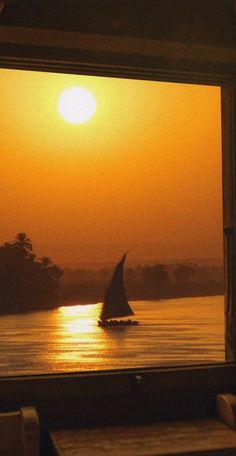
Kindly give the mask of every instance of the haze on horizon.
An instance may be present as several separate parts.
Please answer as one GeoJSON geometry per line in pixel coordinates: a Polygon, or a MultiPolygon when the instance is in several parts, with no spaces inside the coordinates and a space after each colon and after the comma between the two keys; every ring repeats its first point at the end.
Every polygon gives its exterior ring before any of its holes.
{"type": "Polygon", "coordinates": [[[0,205],[2,222],[0,232],[0,243],[12,240],[17,232],[26,232],[32,240],[37,255],[50,257],[58,263],[114,262],[125,250],[130,249],[129,261],[201,258],[222,258],[223,244],[222,234],[221,131],[221,99],[219,87],[62,74],[0,69],[1,90],[0,119],[1,143],[1,188],[0,205]],[[91,91],[97,101],[97,110],[92,119],[80,125],[69,124],[58,114],[57,101],[61,93],[70,86],[81,86],[91,91]]]}

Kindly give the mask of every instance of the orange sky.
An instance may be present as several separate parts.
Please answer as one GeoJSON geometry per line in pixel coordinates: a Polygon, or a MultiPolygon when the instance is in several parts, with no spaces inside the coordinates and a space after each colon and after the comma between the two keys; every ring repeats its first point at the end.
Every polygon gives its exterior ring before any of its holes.
{"type": "Polygon", "coordinates": [[[1,69],[0,82],[1,182],[0,206],[1,214],[0,243],[13,239],[16,233],[24,231],[31,237],[37,254],[51,256],[54,261],[74,263],[97,261],[115,261],[125,250],[130,249],[130,261],[135,261],[214,257],[222,257],[221,137],[220,100],[220,88],[216,87],[95,77],[9,70],[1,69]],[[92,91],[97,101],[97,110],[95,116],[85,124],[73,125],[62,119],[57,110],[57,100],[63,90],[74,85],[82,86],[92,91]]]}

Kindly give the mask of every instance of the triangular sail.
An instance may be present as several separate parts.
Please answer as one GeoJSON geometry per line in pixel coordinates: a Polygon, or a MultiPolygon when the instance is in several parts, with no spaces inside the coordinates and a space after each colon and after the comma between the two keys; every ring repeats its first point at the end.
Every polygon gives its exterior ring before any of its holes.
{"type": "Polygon", "coordinates": [[[100,320],[106,320],[111,318],[124,317],[134,315],[134,313],[131,308],[128,302],[126,295],[124,286],[123,273],[123,268],[127,253],[126,252],[115,268],[110,282],[105,292],[104,300],[100,316],[100,320]]]}

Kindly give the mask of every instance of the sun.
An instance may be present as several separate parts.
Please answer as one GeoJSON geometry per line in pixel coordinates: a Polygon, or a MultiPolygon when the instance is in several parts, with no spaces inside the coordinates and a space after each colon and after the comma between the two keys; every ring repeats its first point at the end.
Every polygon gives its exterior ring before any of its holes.
{"type": "Polygon", "coordinates": [[[95,114],[97,105],[96,100],[92,92],[85,88],[81,87],[74,86],[66,89],[62,92],[58,99],[58,110],[63,119],[72,124],[81,124],[86,122],[90,120],[95,114]]]}

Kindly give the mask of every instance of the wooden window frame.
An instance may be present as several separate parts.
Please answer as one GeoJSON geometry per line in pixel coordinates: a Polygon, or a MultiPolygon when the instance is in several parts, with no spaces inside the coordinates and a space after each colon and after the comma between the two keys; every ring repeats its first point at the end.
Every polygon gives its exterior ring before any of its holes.
{"type": "Polygon", "coordinates": [[[17,27],[1,27],[0,32],[0,41],[2,48],[0,59],[0,67],[30,70],[85,74],[89,75],[132,78],[151,80],[217,85],[222,87],[223,172],[225,281],[226,311],[226,363],[220,364],[171,368],[129,369],[124,370],[13,377],[0,377],[0,410],[7,410],[31,405],[36,406],[44,425],[56,427],[64,426],[131,422],[182,418],[211,415],[215,413],[215,402],[216,394],[226,392],[236,392],[236,259],[236,241],[235,232],[236,224],[235,127],[236,86],[235,82],[236,56],[232,50],[209,48],[202,46],[190,46],[178,43],[106,36],[28,29],[17,27]]]}

